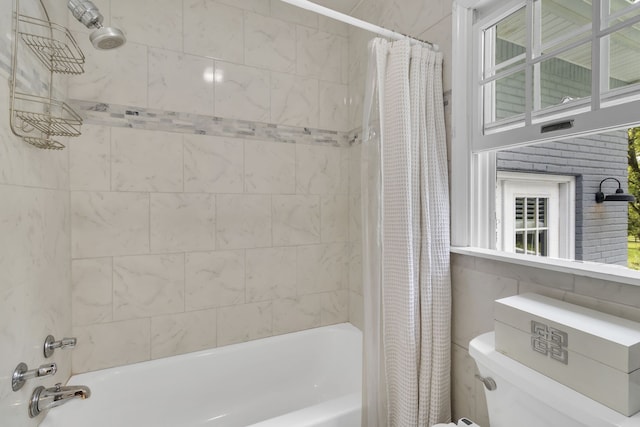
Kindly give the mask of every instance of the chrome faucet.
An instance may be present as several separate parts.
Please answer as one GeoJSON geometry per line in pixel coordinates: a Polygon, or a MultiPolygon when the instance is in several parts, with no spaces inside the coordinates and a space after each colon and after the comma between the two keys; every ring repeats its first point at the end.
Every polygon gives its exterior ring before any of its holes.
{"type": "Polygon", "coordinates": [[[85,386],[62,386],[60,382],[51,388],[45,388],[41,386],[37,387],[34,391],[31,398],[29,408],[29,416],[32,418],[38,416],[41,412],[64,404],[71,400],[78,398],[85,399],[90,397],[91,393],[90,389],[85,386]]]}

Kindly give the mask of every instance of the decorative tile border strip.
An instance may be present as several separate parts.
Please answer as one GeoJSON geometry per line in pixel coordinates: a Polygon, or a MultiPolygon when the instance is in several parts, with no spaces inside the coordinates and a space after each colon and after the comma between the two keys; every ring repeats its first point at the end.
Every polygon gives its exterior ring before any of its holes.
{"type": "Polygon", "coordinates": [[[71,100],[70,103],[83,118],[85,123],[115,127],[127,127],[139,129],[155,130],[180,133],[208,135],[272,141],[276,142],[318,144],[340,147],[349,145],[348,140],[348,133],[336,131],[279,125],[193,114],[118,105],[77,100],[71,100]]]}

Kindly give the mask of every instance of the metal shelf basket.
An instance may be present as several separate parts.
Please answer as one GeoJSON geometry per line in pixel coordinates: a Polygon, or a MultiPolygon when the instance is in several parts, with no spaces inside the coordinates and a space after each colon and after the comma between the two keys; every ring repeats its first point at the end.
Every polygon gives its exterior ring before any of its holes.
{"type": "Polygon", "coordinates": [[[45,66],[51,72],[66,74],[80,74],[84,72],[84,66],[85,58],[80,48],[68,29],[59,25],[24,15],[18,15],[19,27],[18,32],[21,38],[28,47],[32,50],[35,55],[45,66]],[[29,31],[29,25],[33,26],[31,30],[41,29],[49,32],[50,37],[35,34],[29,31]]]}
{"type": "Polygon", "coordinates": [[[36,129],[43,133],[52,136],[79,136],[82,123],[82,118],[67,104],[61,101],[16,92],[15,99],[20,107],[15,107],[14,112],[15,116],[18,120],[18,127],[25,132],[28,133],[36,129]]]}
{"type": "Polygon", "coordinates": [[[14,27],[14,35],[12,55],[10,119],[10,126],[13,133],[21,138],[27,143],[38,148],[58,150],[66,147],[61,143],[51,138],[55,136],[66,137],[80,136],[81,132],[82,119],[68,104],[54,98],[54,73],[67,74],[80,74],[84,72],[85,57],[69,30],[50,21],[48,13],[42,1],[40,1],[46,20],[36,18],[20,14],[20,0],[15,0],[14,27]],[[20,51],[26,45],[48,71],[47,96],[18,92],[17,85],[20,51]]]}

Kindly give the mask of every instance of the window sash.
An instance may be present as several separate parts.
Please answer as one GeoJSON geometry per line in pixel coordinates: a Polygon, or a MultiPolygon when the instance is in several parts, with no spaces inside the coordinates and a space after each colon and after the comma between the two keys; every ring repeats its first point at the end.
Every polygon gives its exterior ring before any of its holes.
{"type": "MultiPolygon", "coordinates": [[[[592,22],[588,33],[570,43],[545,54],[534,40],[534,25],[541,25],[534,20],[534,9],[539,1],[527,0],[515,2],[510,6],[474,25],[472,31],[475,40],[473,62],[475,80],[472,84],[473,100],[470,106],[472,113],[471,143],[472,151],[476,152],[576,136],[615,129],[637,124],[637,115],[628,113],[640,107],[636,100],[640,98],[640,83],[625,86],[623,91],[609,89],[608,81],[609,65],[608,47],[604,37],[640,22],[640,2],[609,15],[609,0],[592,0],[592,22]],[[544,61],[558,57],[564,53],[590,42],[592,51],[592,84],[591,97],[585,97],[563,104],[540,108],[540,73],[533,71],[544,61]],[[524,63],[505,68],[522,59],[520,55],[495,66],[486,55],[486,37],[493,36],[492,29],[499,22],[522,8],[526,6],[527,32],[524,63]],[[495,112],[496,101],[494,95],[486,96],[487,86],[500,79],[525,70],[525,99],[524,112],[496,121],[495,112]],[[571,117],[571,127],[548,132],[541,132],[542,126],[555,123],[564,117],[571,117]],[[637,15],[609,26],[610,21],[638,10],[637,15]],[[594,120],[595,112],[604,113],[607,123],[605,127],[600,127],[603,120],[594,120]],[[626,104],[624,109],[615,104],[626,104]]],[[[556,44],[585,32],[583,26],[546,44],[556,44]]]]}

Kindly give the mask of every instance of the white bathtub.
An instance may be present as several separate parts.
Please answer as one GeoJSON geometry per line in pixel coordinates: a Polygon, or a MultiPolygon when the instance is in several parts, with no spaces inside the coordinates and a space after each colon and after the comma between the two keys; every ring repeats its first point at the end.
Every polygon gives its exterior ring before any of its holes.
{"type": "Polygon", "coordinates": [[[62,406],[51,409],[42,423],[41,427],[184,427],[207,426],[301,427],[305,426],[360,427],[362,338],[359,330],[349,324],[340,324],[198,352],[73,376],[67,384],[82,384],[90,387],[92,394],[89,399],[72,401],[62,406]]]}

